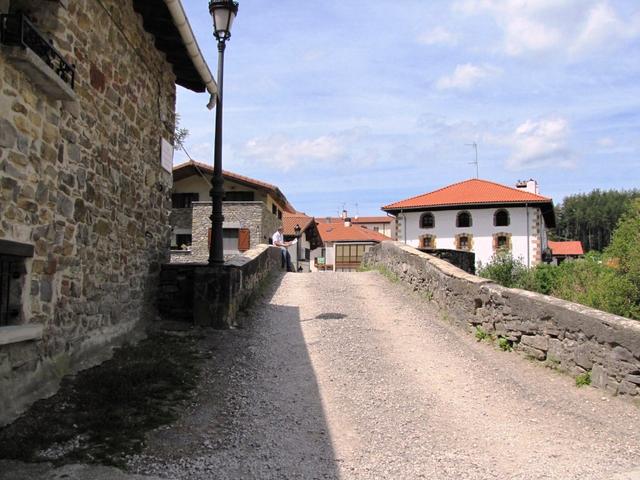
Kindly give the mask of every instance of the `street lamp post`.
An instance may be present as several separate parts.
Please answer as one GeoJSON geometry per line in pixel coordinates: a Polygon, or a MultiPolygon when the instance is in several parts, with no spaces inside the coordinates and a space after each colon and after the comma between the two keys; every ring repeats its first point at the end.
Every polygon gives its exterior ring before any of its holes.
{"type": "Polygon", "coordinates": [[[222,210],[222,205],[224,194],[222,168],[222,127],[224,54],[226,42],[231,37],[231,27],[238,11],[238,3],[231,0],[211,0],[209,4],[209,10],[213,20],[214,35],[217,40],[218,53],[218,70],[217,74],[218,92],[216,98],[216,114],[214,148],[214,169],[210,194],[212,202],[212,213],[210,217],[212,228],[212,233],[210,241],[208,264],[213,265],[224,265],[223,244],[223,224],[224,218],[222,210]]]}
{"type": "Polygon", "coordinates": [[[299,266],[299,261],[300,253],[301,249],[300,246],[301,228],[299,224],[294,225],[294,231],[297,242],[296,245],[296,270],[297,272],[300,267],[299,266]]]}

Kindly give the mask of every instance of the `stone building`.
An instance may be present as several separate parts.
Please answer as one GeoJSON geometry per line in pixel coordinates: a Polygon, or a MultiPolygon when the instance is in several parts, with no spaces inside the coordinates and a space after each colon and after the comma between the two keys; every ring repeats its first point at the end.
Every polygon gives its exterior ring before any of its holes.
{"type": "MultiPolygon", "coordinates": [[[[292,213],[296,211],[277,186],[228,171],[223,171],[225,196],[223,203],[223,214],[225,218],[223,226],[223,251],[227,257],[240,253],[255,247],[259,244],[268,244],[271,236],[281,224],[284,213],[292,213]]],[[[211,222],[210,218],[212,206],[209,199],[210,181],[213,171],[212,166],[200,162],[190,161],[177,166],[173,170],[173,181],[171,222],[172,232],[172,263],[197,262],[206,262],[209,255],[209,245],[211,222]]]]}
{"type": "Polygon", "coordinates": [[[144,319],[154,315],[155,293],[161,263],[168,260],[170,232],[169,222],[172,149],[175,113],[176,83],[190,89],[215,94],[215,85],[177,0],[0,0],[2,43],[0,53],[0,306],[0,425],[10,421],[36,399],[54,393],[62,376],[108,357],[111,346],[121,343],[144,319]]]}

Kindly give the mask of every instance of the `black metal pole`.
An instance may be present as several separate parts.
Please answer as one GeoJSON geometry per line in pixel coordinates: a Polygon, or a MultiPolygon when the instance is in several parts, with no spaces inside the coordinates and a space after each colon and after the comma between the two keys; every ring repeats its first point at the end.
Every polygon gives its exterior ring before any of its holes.
{"type": "Polygon", "coordinates": [[[223,94],[224,54],[226,44],[224,40],[218,40],[218,70],[217,74],[218,92],[216,99],[216,115],[214,149],[214,169],[210,194],[212,202],[212,213],[210,217],[211,221],[212,229],[208,263],[211,265],[220,265],[224,264],[223,246],[223,226],[224,218],[222,208],[224,194],[222,168],[222,148],[223,94]]]}

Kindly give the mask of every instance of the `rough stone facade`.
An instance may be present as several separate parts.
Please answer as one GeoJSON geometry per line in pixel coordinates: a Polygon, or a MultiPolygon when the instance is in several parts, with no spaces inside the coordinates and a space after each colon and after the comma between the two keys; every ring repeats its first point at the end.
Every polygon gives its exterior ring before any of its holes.
{"type": "Polygon", "coordinates": [[[0,346],[0,425],[9,421],[32,401],[55,391],[62,375],[97,361],[96,351],[103,351],[123,338],[145,317],[153,314],[160,266],[168,257],[169,220],[171,173],[161,169],[160,154],[161,137],[171,141],[174,126],[175,78],[170,64],[154,45],[154,38],[143,29],[141,17],[135,13],[130,0],[77,0],[72,2],[24,1],[32,19],[45,36],[52,38],[57,49],[76,67],[75,100],[64,102],[50,98],[25,74],[17,70],[0,49],[0,239],[35,245],[34,257],[27,259],[19,325],[35,324],[44,326],[41,339],[0,346]]]}
{"type": "Polygon", "coordinates": [[[522,290],[505,288],[491,281],[468,274],[448,263],[398,242],[384,242],[369,251],[365,256],[365,264],[371,267],[381,266],[392,272],[438,306],[446,317],[456,324],[470,331],[480,328],[490,335],[504,338],[513,344],[514,350],[577,376],[590,371],[592,385],[615,394],[635,396],[640,395],[640,322],[628,319],[548,296],[522,290]]]}
{"type": "Polygon", "coordinates": [[[192,208],[174,208],[171,210],[170,221],[171,227],[181,229],[188,230],[192,229],[192,208]]]}
{"type": "MultiPolygon", "coordinates": [[[[281,224],[281,220],[271,213],[263,202],[257,201],[250,202],[223,202],[224,228],[241,228],[248,229],[250,233],[250,249],[256,248],[260,244],[266,244],[271,236],[281,224]]],[[[194,262],[198,263],[207,262],[209,255],[209,230],[211,226],[211,202],[194,202],[192,210],[192,242],[191,253],[186,255],[182,252],[172,252],[171,263],[183,263],[194,262]]]]}

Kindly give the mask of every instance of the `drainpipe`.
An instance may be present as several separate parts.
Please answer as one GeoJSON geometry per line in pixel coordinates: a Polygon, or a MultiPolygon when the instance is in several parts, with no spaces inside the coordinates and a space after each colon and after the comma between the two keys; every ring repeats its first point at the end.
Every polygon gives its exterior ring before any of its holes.
{"type": "Polygon", "coordinates": [[[403,238],[405,245],[407,242],[407,237],[406,228],[407,223],[406,218],[406,213],[403,212],[403,210],[401,210],[401,214],[403,215],[403,234],[404,240],[403,238]]]}
{"type": "Polygon", "coordinates": [[[525,204],[526,212],[526,220],[527,242],[527,267],[530,268],[530,227],[529,212],[529,208],[528,203],[525,204]]]}
{"type": "Polygon", "coordinates": [[[180,0],[164,0],[165,3],[173,19],[173,21],[180,34],[188,54],[210,95],[210,99],[207,108],[211,110],[215,107],[216,99],[218,88],[200,50],[193,33],[180,0]]]}

